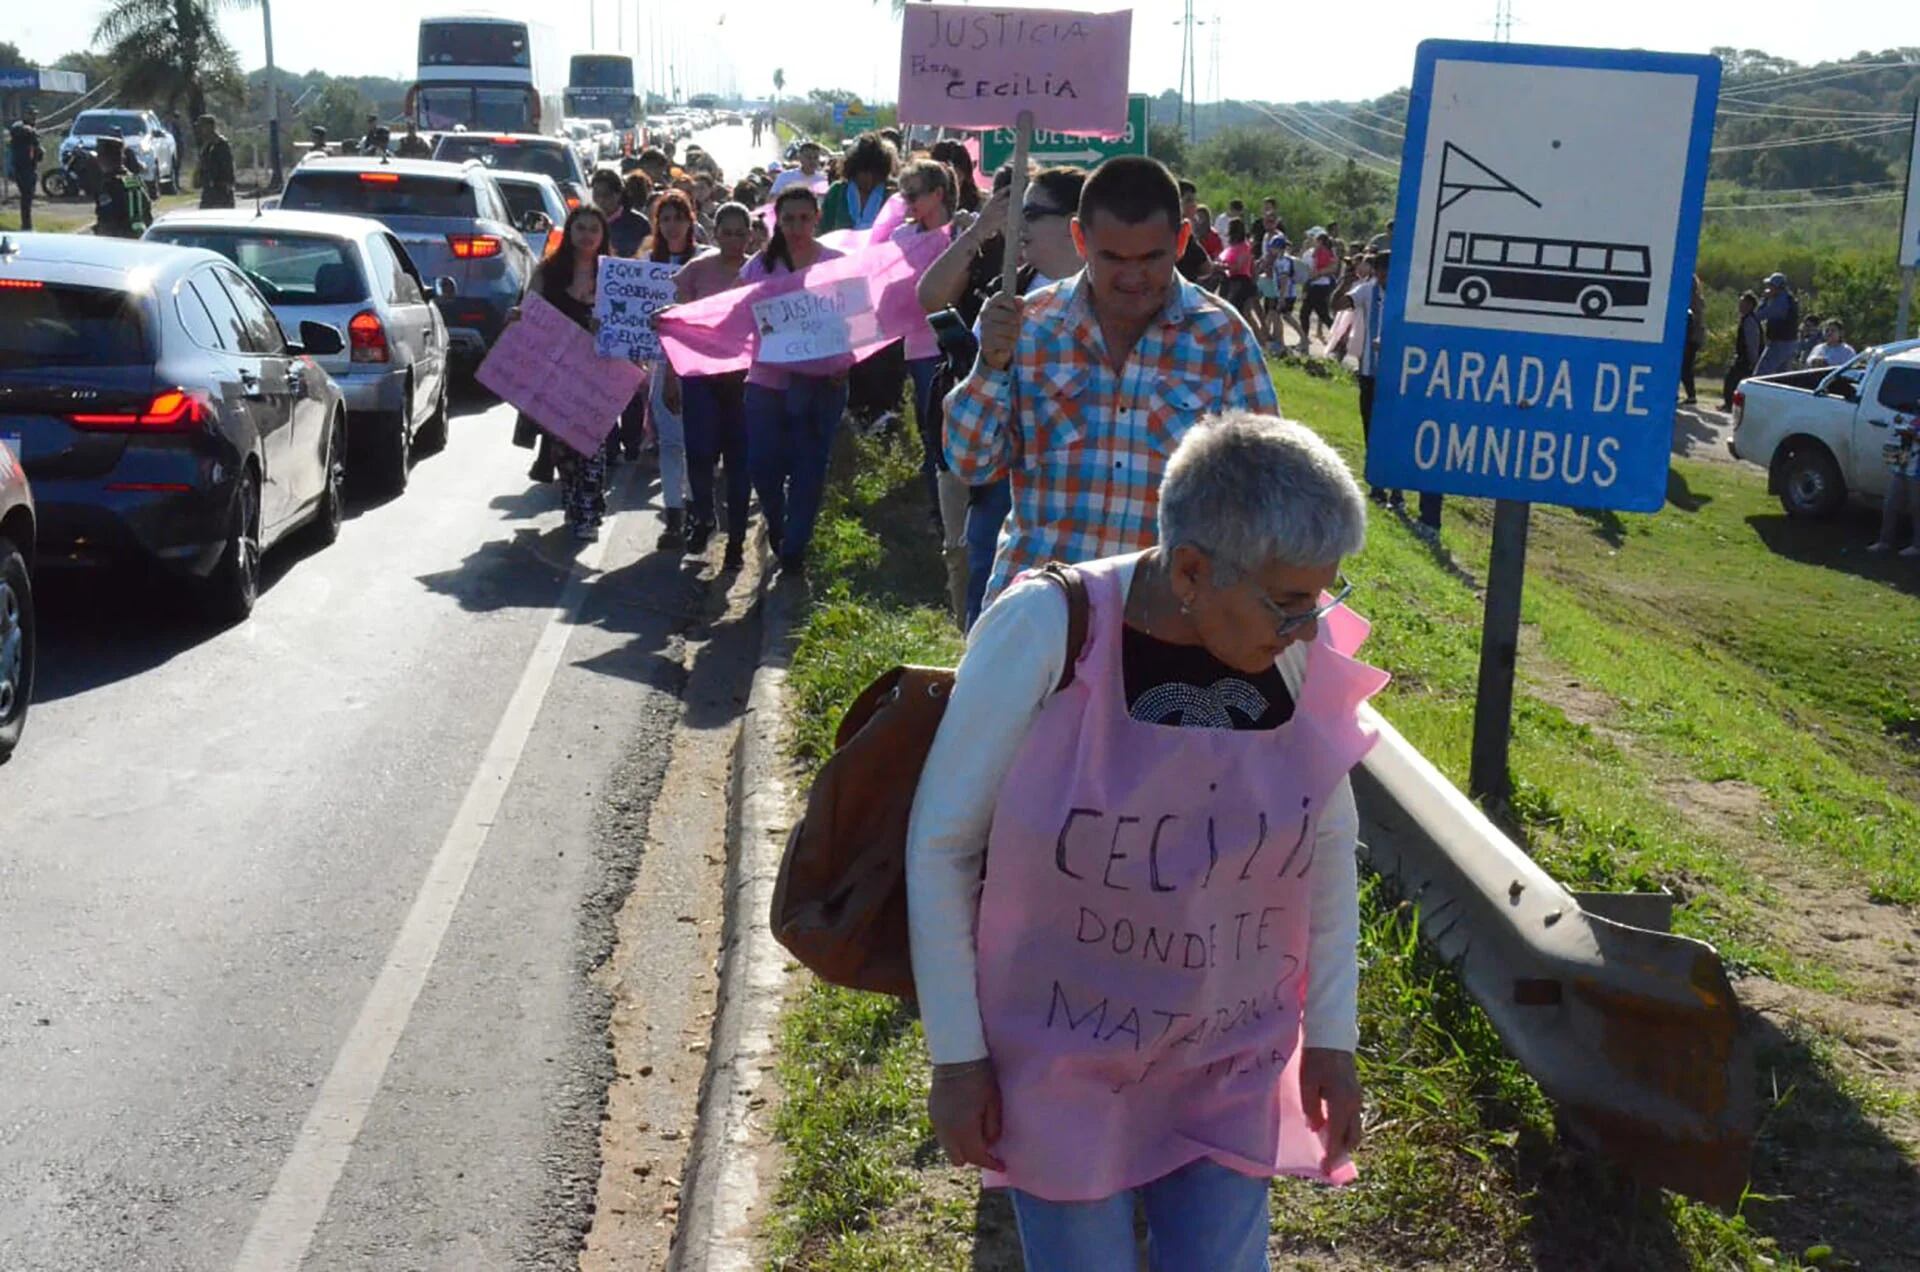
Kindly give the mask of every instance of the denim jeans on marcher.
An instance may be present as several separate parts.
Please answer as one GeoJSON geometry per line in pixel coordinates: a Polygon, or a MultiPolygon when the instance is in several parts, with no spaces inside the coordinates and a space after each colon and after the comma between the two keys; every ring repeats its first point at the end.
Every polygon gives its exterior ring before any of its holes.
{"type": "Polygon", "coordinates": [[[694,522],[708,525],[715,523],[715,464],[724,462],[727,511],[726,531],[731,539],[745,536],[751,488],[748,466],[743,386],[738,376],[691,376],[682,379],[683,413],[690,493],[689,514],[694,522]]]}
{"type": "Polygon", "coordinates": [[[745,396],[749,471],[770,531],[779,528],[781,556],[802,560],[813,536],[835,432],[847,401],[846,381],[794,374],[788,387],[779,390],[749,383],[745,396]]]}
{"type": "Polygon", "coordinates": [[[1268,1272],[1269,1180],[1243,1175],[1206,1158],[1143,1186],[1096,1202],[1049,1202],[1016,1189],[1011,1192],[1027,1272],[1087,1272],[1112,1269],[1130,1272],[1135,1268],[1134,1211],[1136,1197],[1145,1211],[1149,1238],[1149,1261],[1154,1272],[1268,1272]]]}
{"type": "Polygon", "coordinates": [[[1009,478],[1004,478],[974,489],[967,515],[966,534],[969,573],[966,594],[965,624],[969,631],[981,612],[985,592],[992,570],[1002,527],[1011,510],[1012,501],[1009,478]]]}

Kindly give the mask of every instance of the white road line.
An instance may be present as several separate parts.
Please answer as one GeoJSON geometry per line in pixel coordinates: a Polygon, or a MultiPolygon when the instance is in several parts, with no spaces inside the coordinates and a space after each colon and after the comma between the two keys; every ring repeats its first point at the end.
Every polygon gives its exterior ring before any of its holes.
{"type": "Polygon", "coordinates": [[[235,1261],[236,1272],[295,1272],[304,1260],[398,1044],[510,784],[577,621],[577,615],[612,537],[615,520],[610,517],[599,541],[583,552],[538,640],[385,963],[235,1261]]]}

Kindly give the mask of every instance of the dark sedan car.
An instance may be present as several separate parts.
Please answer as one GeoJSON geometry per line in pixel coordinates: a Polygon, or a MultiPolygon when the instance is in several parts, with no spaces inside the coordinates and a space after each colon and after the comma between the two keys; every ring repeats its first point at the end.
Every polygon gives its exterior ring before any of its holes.
{"type": "Polygon", "coordinates": [[[210,251],[73,235],[19,234],[0,241],[0,428],[34,486],[38,515],[36,560],[42,570],[133,562],[161,566],[196,582],[212,615],[230,622],[247,617],[257,594],[262,552],[308,523],[326,543],[338,535],[341,517],[347,417],[339,390],[308,356],[338,353],[345,341],[337,328],[303,322],[299,344],[289,343],[270,306],[228,260],[210,251]]]}
{"type": "Polygon", "coordinates": [[[459,162],[477,160],[492,169],[536,173],[553,178],[569,208],[577,207],[587,196],[587,175],[569,139],[532,134],[444,133],[436,141],[432,158],[440,161],[459,162]]]}
{"type": "Polygon", "coordinates": [[[12,438],[0,435],[0,764],[8,759],[20,740],[32,694],[36,656],[36,623],[30,571],[35,541],[35,514],[31,493],[24,473],[14,455],[12,438]]]}

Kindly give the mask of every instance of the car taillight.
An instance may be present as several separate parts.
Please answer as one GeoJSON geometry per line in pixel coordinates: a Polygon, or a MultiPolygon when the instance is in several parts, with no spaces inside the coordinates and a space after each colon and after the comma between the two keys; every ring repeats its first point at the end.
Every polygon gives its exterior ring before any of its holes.
{"type": "Polygon", "coordinates": [[[38,280],[12,279],[0,279],[0,290],[42,290],[45,284],[38,280]]]}
{"type": "Polygon", "coordinates": [[[352,317],[348,324],[348,332],[351,351],[350,361],[356,363],[387,363],[390,359],[390,353],[384,328],[377,314],[370,310],[363,310],[352,317]]]}
{"type": "Polygon", "coordinates": [[[398,184],[400,178],[398,174],[386,172],[363,172],[358,175],[359,182],[369,184],[398,184]]]}
{"type": "Polygon", "coordinates": [[[558,251],[564,236],[562,231],[558,229],[550,230],[547,236],[544,254],[550,256],[558,251]]]}
{"type": "Polygon", "coordinates": [[[460,259],[482,259],[497,256],[502,252],[502,244],[499,238],[487,235],[456,235],[448,235],[448,241],[454,256],[460,259]]]}
{"type": "Polygon", "coordinates": [[[566,205],[570,211],[578,209],[581,205],[581,201],[577,196],[569,195],[565,199],[566,205]]]}
{"type": "Polygon", "coordinates": [[[196,391],[173,389],[158,393],[142,412],[75,413],[67,417],[74,426],[81,429],[143,431],[191,431],[205,427],[211,419],[211,405],[204,395],[196,391]]]}
{"type": "Polygon", "coordinates": [[[1742,419],[1744,411],[1744,391],[1736,389],[1732,398],[1732,417],[1737,428],[1742,419]]]}

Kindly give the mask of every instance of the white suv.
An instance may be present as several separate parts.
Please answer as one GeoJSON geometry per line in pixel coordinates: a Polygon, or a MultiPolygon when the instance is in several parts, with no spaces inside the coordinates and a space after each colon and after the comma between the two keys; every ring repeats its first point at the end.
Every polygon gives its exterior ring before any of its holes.
{"type": "Polygon", "coordinates": [[[83,111],[75,117],[69,133],[60,143],[59,154],[62,167],[74,148],[83,147],[94,152],[101,136],[118,135],[123,139],[126,149],[137,157],[142,175],[148,183],[163,191],[177,192],[180,187],[180,159],[175,139],[153,111],[122,109],[96,109],[83,111]]]}

